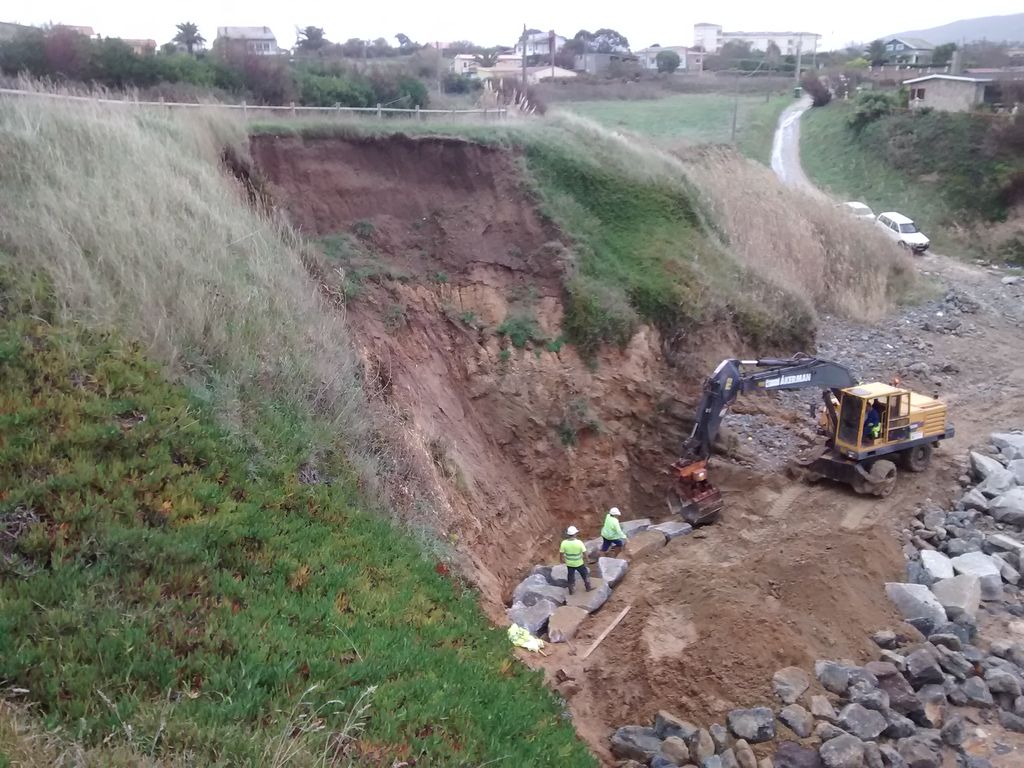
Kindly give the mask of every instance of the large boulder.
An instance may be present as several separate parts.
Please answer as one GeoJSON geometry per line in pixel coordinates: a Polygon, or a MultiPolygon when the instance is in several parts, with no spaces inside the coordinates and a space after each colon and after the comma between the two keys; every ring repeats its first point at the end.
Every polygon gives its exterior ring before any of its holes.
{"type": "Polygon", "coordinates": [[[758,768],[757,763],[757,759],[752,749],[745,740],[740,739],[735,742],[733,748],[739,767],[740,768],[758,768]]]}
{"type": "Polygon", "coordinates": [[[1018,539],[1003,533],[995,533],[987,536],[985,540],[986,544],[989,548],[985,551],[990,551],[1010,553],[1015,555],[1019,558],[1024,549],[1024,543],[1018,539]]]}
{"type": "Polygon", "coordinates": [[[611,594],[611,588],[600,578],[591,578],[591,590],[587,592],[581,580],[577,579],[575,587],[575,593],[567,597],[566,605],[584,609],[590,613],[596,611],[607,601],[611,594]]]}
{"type": "Polygon", "coordinates": [[[982,482],[1001,471],[1005,470],[1003,464],[998,460],[980,453],[971,451],[969,455],[971,473],[975,480],[982,482]]]}
{"type": "Polygon", "coordinates": [[[552,585],[549,581],[547,576],[538,573],[529,576],[525,579],[514,589],[512,599],[513,603],[522,603],[528,606],[532,605],[539,600],[547,600],[558,605],[564,604],[568,595],[567,588],[552,585]]]}
{"type": "Polygon", "coordinates": [[[799,667],[788,667],[779,670],[775,673],[772,680],[773,690],[782,702],[786,704],[794,704],[808,688],[810,683],[807,673],[799,667]]]}
{"type": "Polygon", "coordinates": [[[783,708],[779,715],[779,720],[792,730],[799,738],[808,738],[813,731],[814,723],[814,719],[810,713],[803,707],[798,704],[792,703],[783,708]]]}
{"type": "Polygon", "coordinates": [[[883,715],[876,711],[868,709],[857,703],[852,703],[841,709],[837,725],[845,731],[865,741],[877,739],[887,727],[887,723],[883,715]]]}
{"type": "Polygon", "coordinates": [[[985,671],[984,679],[990,691],[994,694],[1007,694],[1014,698],[1021,695],[1022,689],[1020,679],[1016,675],[1005,669],[991,668],[985,671]]]}
{"type": "MultiPolygon", "coordinates": [[[[555,586],[568,587],[568,571],[567,566],[562,564],[551,566],[536,566],[533,572],[537,572],[539,569],[550,568],[546,574],[549,582],[555,586]]],[[[543,569],[539,572],[543,573],[543,569]]]]}
{"type": "Polygon", "coordinates": [[[530,606],[520,602],[515,603],[505,612],[509,621],[527,629],[530,633],[536,635],[541,633],[546,626],[550,617],[558,607],[555,603],[547,600],[540,600],[530,606]]]}
{"type": "Polygon", "coordinates": [[[980,492],[985,496],[989,498],[994,498],[999,496],[1014,488],[1016,484],[1013,473],[1006,468],[1001,468],[997,471],[992,473],[983,481],[976,486],[976,490],[980,492]]]}
{"type": "Polygon", "coordinates": [[[920,554],[921,564],[930,577],[935,581],[954,577],[954,570],[951,560],[943,553],[933,550],[922,550],[920,554]]]}
{"type": "Polygon", "coordinates": [[[1009,462],[1007,466],[1008,471],[1010,471],[1014,478],[1014,480],[1017,485],[1024,486],[1024,459],[1017,459],[1009,462]]]}
{"type": "Polygon", "coordinates": [[[821,684],[827,691],[839,695],[845,694],[850,684],[850,672],[846,666],[830,660],[817,660],[815,664],[815,676],[821,684]]]}
{"type": "Polygon", "coordinates": [[[994,498],[990,504],[989,512],[997,521],[1017,526],[1024,526],[1024,487],[1015,487],[994,498]]]}
{"type": "Polygon", "coordinates": [[[938,651],[930,643],[907,655],[907,667],[906,676],[909,681],[916,689],[928,684],[940,684],[944,682],[943,672],[938,662],[938,651]]]}
{"type": "Polygon", "coordinates": [[[954,621],[964,615],[976,617],[981,602],[981,581],[976,575],[964,574],[950,579],[945,579],[932,585],[931,589],[936,599],[945,611],[950,620],[954,621]]]}
{"type": "Polygon", "coordinates": [[[940,768],[942,763],[941,752],[941,742],[937,743],[926,735],[916,735],[902,739],[898,743],[898,751],[908,768],[940,768]]]}
{"type": "Polygon", "coordinates": [[[579,627],[589,615],[588,611],[574,606],[559,606],[550,616],[548,624],[548,632],[549,640],[553,643],[566,642],[574,638],[579,627]]]}
{"type": "Polygon", "coordinates": [[[881,735],[893,739],[904,738],[915,734],[917,730],[916,724],[908,718],[896,712],[890,710],[882,713],[886,720],[886,726],[881,735]]]}
{"type": "Polygon", "coordinates": [[[678,736],[672,735],[664,739],[661,746],[661,754],[668,758],[674,766],[683,766],[688,763],[690,757],[688,748],[684,740],[678,736]]]}
{"type": "Polygon", "coordinates": [[[981,595],[983,600],[997,600],[1003,598],[1003,583],[1001,574],[997,565],[992,561],[990,557],[982,552],[970,552],[951,559],[954,569],[959,574],[966,574],[979,577],[981,586],[981,595]]]}
{"type": "Polygon", "coordinates": [[[999,569],[1003,580],[1007,583],[1015,586],[1019,584],[1021,577],[1020,573],[1007,559],[1012,556],[1007,553],[999,554],[993,552],[990,556],[993,562],[999,569]]]}
{"type": "Polygon", "coordinates": [[[621,522],[621,528],[628,538],[632,538],[633,535],[649,528],[652,520],[645,518],[621,522]]]}
{"type": "Polygon", "coordinates": [[[892,582],[885,585],[887,595],[907,621],[922,620],[930,622],[933,627],[943,624],[946,620],[946,612],[927,586],[915,584],[909,584],[892,582]]]}
{"type": "Polygon", "coordinates": [[[986,496],[976,488],[971,488],[961,497],[960,504],[965,510],[976,510],[982,512],[987,512],[989,507],[989,502],[986,496]]]}
{"type": "Polygon", "coordinates": [[[618,728],[611,738],[611,752],[620,758],[633,759],[645,764],[661,751],[661,741],[653,728],[634,725],[629,725],[618,728]]]}
{"type": "Polygon", "coordinates": [[[813,695],[810,701],[810,709],[811,713],[814,717],[834,724],[838,719],[838,714],[831,702],[826,696],[820,695],[813,695]]]}
{"type": "Polygon", "coordinates": [[[773,760],[774,768],[822,768],[823,764],[817,750],[804,747],[792,741],[785,741],[777,746],[773,760]]]}
{"type": "Polygon", "coordinates": [[[687,721],[683,720],[664,710],[656,712],[654,727],[658,736],[664,739],[674,736],[687,741],[699,730],[695,725],[687,721]]]}
{"type": "Polygon", "coordinates": [[[825,768],[863,768],[864,750],[864,745],[862,741],[854,736],[847,734],[827,741],[820,747],[819,754],[825,768]]]}
{"type": "Polygon", "coordinates": [[[879,681],[879,689],[884,691],[889,696],[890,708],[901,715],[907,715],[921,710],[922,705],[909,682],[901,675],[881,677],[879,681]]]}
{"type": "Polygon", "coordinates": [[[629,564],[627,560],[619,558],[600,557],[597,562],[597,568],[601,579],[612,588],[616,587],[623,579],[628,569],[629,564]]]}
{"type": "Polygon", "coordinates": [[[643,557],[664,547],[667,541],[665,534],[659,531],[649,530],[644,530],[630,537],[625,550],[625,554],[631,560],[643,557]]]}
{"type": "Polygon", "coordinates": [[[1009,460],[1024,459],[1024,433],[1018,432],[1012,432],[1010,433],[993,433],[991,436],[991,441],[994,446],[1000,450],[1001,454],[1009,460]]]}
{"type": "Polygon", "coordinates": [[[736,709],[728,713],[727,720],[731,732],[737,737],[745,740],[750,743],[758,743],[771,740],[775,737],[775,719],[772,710],[767,707],[757,707],[749,709],[736,709]]]}
{"type": "Polygon", "coordinates": [[[966,705],[981,708],[991,708],[994,704],[994,699],[986,683],[979,677],[970,677],[961,684],[960,689],[966,700],[966,705]]]}
{"type": "Polygon", "coordinates": [[[651,526],[648,530],[658,531],[664,534],[669,541],[681,536],[689,535],[694,529],[690,524],[680,521],[669,521],[651,526]]]}
{"type": "Polygon", "coordinates": [[[709,731],[704,728],[700,728],[697,732],[692,735],[688,741],[688,746],[692,759],[700,765],[707,759],[715,754],[715,744],[709,731]]]}

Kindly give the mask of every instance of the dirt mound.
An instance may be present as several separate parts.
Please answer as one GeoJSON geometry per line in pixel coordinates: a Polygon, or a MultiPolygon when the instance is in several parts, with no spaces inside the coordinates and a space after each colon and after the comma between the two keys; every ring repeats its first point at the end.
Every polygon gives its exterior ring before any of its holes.
{"type": "MultiPolygon", "coordinates": [[[[371,370],[377,371],[384,396],[409,424],[408,438],[431,463],[439,497],[435,525],[467,554],[494,618],[504,621],[502,599],[534,562],[556,562],[559,533],[570,521],[595,536],[604,510],[614,503],[630,517],[665,517],[666,469],[690,424],[700,381],[722,356],[742,353],[735,340],[702,334],[669,366],[658,332],[643,327],[624,350],[606,350],[590,365],[559,341],[562,301],[559,234],[541,217],[517,173],[514,155],[464,142],[431,139],[315,140],[263,138],[254,140],[253,151],[275,201],[304,232],[322,236],[362,229],[375,258],[407,276],[370,282],[346,307],[371,370]],[[519,349],[498,331],[507,320],[528,314],[537,323],[519,349]]],[[[552,647],[553,655],[530,663],[573,671],[584,688],[570,703],[579,731],[603,755],[609,729],[630,721],[644,723],[661,707],[705,723],[732,707],[770,701],[769,680],[776,669],[793,664],[808,666],[816,657],[864,657],[866,632],[895,622],[881,585],[899,574],[903,559],[878,505],[831,486],[812,488],[721,464],[716,470],[729,502],[724,521],[703,534],[678,540],[649,559],[637,562],[608,607],[587,621],[576,643],[552,647]],[[635,606],[623,624],[583,665],[576,656],[627,602],[635,606]]],[[[743,407],[770,420],[778,404],[757,400],[743,407]]],[[[906,483],[895,498],[907,502],[922,488],[906,483]]]]}

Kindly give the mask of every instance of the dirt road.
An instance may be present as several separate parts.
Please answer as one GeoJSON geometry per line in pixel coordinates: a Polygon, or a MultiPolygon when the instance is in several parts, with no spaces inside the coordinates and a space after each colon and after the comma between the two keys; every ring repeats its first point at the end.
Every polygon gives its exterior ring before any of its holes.
{"type": "Polygon", "coordinates": [[[799,122],[801,117],[811,106],[811,100],[805,96],[782,112],[774,137],[771,158],[771,168],[784,185],[816,195],[822,194],[807,178],[800,163],[799,144],[799,122]]]}

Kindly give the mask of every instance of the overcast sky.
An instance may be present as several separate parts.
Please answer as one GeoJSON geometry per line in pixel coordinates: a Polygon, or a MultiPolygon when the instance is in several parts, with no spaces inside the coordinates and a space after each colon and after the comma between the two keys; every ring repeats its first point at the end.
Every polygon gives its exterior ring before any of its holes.
{"type": "Polygon", "coordinates": [[[976,0],[970,4],[941,0],[929,2],[893,2],[886,0],[826,3],[819,0],[789,0],[780,3],[761,0],[728,0],[722,3],[635,3],[618,0],[594,0],[556,3],[549,0],[521,0],[517,3],[449,4],[419,0],[372,0],[368,2],[313,2],[309,0],[179,0],[163,3],[145,3],[138,0],[37,0],[3,1],[0,20],[29,24],[56,23],[91,26],[102,36],[151,38],[162,44],[174,36],[176,22],[194,21],[208,41],[215,39],[217,26],[270,26],[282,47],[294,45],[296,26],[322,26],[330,40],[386,37],[394,44],[393,36],[400,32],[421,43],[467,39],[486,45],[513,43],[523,25],[571,36],[579,29],[614,28],[626,36],[635,49],[652,44],[681,45],[692,44],[692,24],[699,22],[719,23],[728,31],[805,31],[823,34],[823,49],[838,47],[849,41],[866,41],[885,34],[940,25],[963,18],[1015,13],[1022,10],[1022,0],[976,0]]]}

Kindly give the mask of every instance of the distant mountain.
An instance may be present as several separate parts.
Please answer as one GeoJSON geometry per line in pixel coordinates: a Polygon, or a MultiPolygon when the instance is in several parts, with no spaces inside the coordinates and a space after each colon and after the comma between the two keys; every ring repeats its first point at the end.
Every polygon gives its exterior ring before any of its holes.
{"type": "Polygon", "coordinates": [[[985,17],[961,20],[932,28],[908,31],[885,36],[888,38],[902,36],[922,38],[935,45],[947,43],[973,42],[982,39],[997,42],[1009,42],[1024,43],[1024,13],[985,17]]]}

